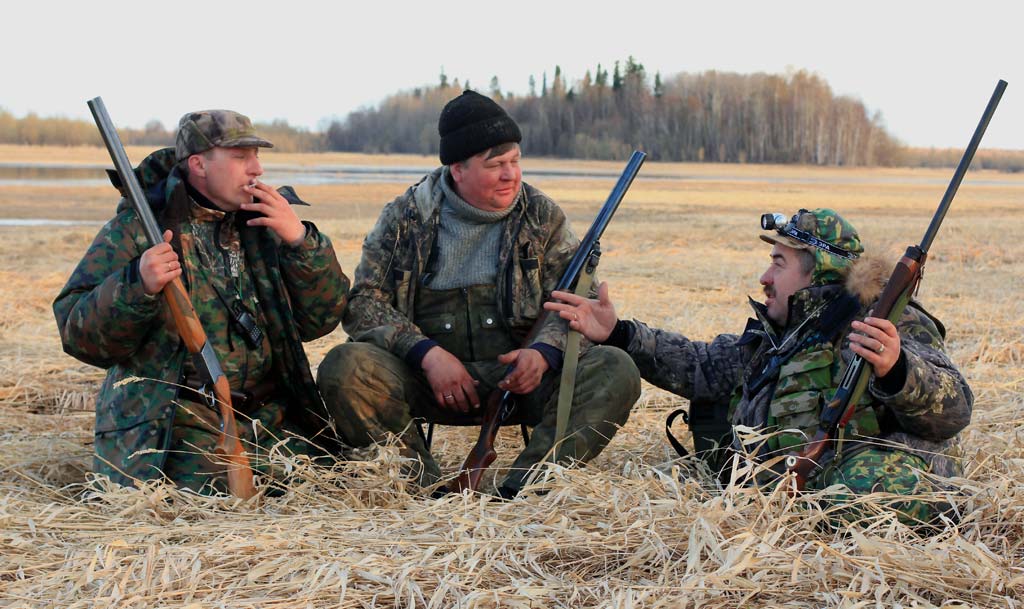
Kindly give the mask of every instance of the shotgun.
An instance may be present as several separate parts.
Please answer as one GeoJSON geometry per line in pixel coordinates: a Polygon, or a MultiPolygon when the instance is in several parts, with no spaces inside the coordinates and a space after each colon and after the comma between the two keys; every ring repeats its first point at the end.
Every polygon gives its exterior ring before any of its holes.
{"type": "MultiPolygon", "coordinates": [[[[986,129],[1007,85],[1005,81],[999,80],[983,115],[920,244],[910,246],[897,264],[873,310],[872,316],[887,319],[895,324],[902,316],[906,306],[919,284],[930,247],[980,143],[986,129]]],[[[793,474],[796,491],[803,491],[807,482],[827,466],[828,454],[855,413],[856,406],[867,385],[872,370],[860,356],[854,356],[844,374],[834,396],[823,408],[818,430],[804,449],[786,457],[787,470],[793,474]]]]}
{"type": "MultiPolygon", "coordinates": [[[[599,241],[644,161],[647,154],[639,151],[634,151],[611,193],[578,247],[555,290],[570,292],[587,265],[596,265],[596,260],[599,255],[599,241]]],[[[454,489],[460,492],[467,489],[476,491],[486,470],[496,457],[494,442],[500,426],[507,421],[515,409],[515,396],[511,392],[495,390],[488,397],[478,439],[466,459],[454,484],[454,489]]],[[[549,315],[556,314],[546,311],[536,320],[524,342],[524,346],[529,346],[549,315]]]]}
{"type": "MultiPolygon", "coordinates": [[[[256,494],[251,466],[238,436],[229,383],[203,329],[180,277],[165,285],[162,293],[173,318],[179,335],[192,357],[197,372],[212,390],[221,418],[221,425],[216,452],[227,461],[228,486],[231,495],[247,500],[256,494]]],[[[163,242],[162,234],[101,98],[97,97],[87,102],[126,193],[128,199],[139,218],[150,245],[154,246],[163,242]]]]}

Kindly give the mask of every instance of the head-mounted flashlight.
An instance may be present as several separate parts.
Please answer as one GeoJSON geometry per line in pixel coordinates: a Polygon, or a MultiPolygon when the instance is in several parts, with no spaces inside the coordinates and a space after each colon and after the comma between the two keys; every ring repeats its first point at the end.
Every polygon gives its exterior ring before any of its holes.
{"type": "Polygon", "coordinates": [[[855,260],[859,258],[858,254],[839,247],[812,234],[799,228],[799,220],[801,215],[810,213],[805,209],[801,209],[788,222],[783,214],[775,213],[761,214],[761,227],[765,230],[775,230],[779,234],[848,260],[855,260]]]}
{"type": "Polygon", "coordinates": [[[767,213],[761,215],[761,227],[765,230],[781,230],[787,223],[786,217],[782,214],[778,213],[767,213]]]}

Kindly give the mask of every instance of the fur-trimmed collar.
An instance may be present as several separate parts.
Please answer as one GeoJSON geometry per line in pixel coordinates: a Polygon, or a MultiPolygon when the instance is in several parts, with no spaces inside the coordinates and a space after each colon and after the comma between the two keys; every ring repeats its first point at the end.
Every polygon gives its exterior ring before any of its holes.
{"type": "Polygon", "coordinates": [[[880,295],[893,270],[892,261],[878,254],[864,254],[850,266],[845,278],[844,287],[849,293],[857,297],[862,305],[867,306],[876,300],[880,295]]]}

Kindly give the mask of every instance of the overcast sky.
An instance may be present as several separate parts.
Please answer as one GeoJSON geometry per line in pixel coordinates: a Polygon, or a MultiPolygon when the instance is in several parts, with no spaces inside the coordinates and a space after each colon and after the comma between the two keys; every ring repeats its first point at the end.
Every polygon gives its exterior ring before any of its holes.
{"type": "Polygon", "coordinates": [[[100,94],[118,126],[140,127],[153,118],[172,128],[184,111],[217,107],[236,109],[259,121],[281,118],[311,128],[363,106],[374,105],[391,92],[436,82],[440,70],[485,91],[492,76],[498,76],[502,89],[525,94],[531,73],[538,81],[559,63],[571,83],[599,63],[608,68],[632,54],[653,76],[710,70],[783,73],[790,69],[807,69],[826,79],[836,93],[860,98],[872,112],[880,110],[891,133],[912,146],[965,147],[999,78],[1010,82],[982,147],[1024,149],[1024,64],[1020,30],[1024,25],[1024,2],[1007,0],[807,2],[623,1],[400,2],[372,1],[317,3],[303,1],[201,2],[56,2],[22,0],[4,5],[4,25],[0,40],[0,106],[20,117],[28,113],[89,118],[85,101],[100,94]]]}

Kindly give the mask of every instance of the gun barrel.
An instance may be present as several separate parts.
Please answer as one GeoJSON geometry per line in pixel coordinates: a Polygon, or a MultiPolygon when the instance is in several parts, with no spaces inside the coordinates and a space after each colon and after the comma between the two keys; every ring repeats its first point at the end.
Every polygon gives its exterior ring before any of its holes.
{"type": "Polygon", "coordinates": [[[936,212],[919,246],[922,252],[927,254],[966,172],[970,166],[984,134],[1007,85],[1007,81],[999,80],[971,140],[958,165],[936,212]]]}
{"type": "Polygon", "coordinates": [[[145,196],[135,176],[133,169],[103,101],[100,96],[86,102],[87,103],[118,173],[122,176],[122,182],[128,193],[128,197],[139,217],[146,235],[152,245],[160,244],[163,240],[159,227],[146,201],[145,196]]]}
{"type": "Polygon", "coordinates": [[[595,220],[588,230],[576,252],[558,284],[556,289],[563,291],[570,289],[575,282],[584,266],[595,243],[600,239],[625,195],[639,171],[647,155],[640,151],[634,151],[621,175],[595,220]]]}

